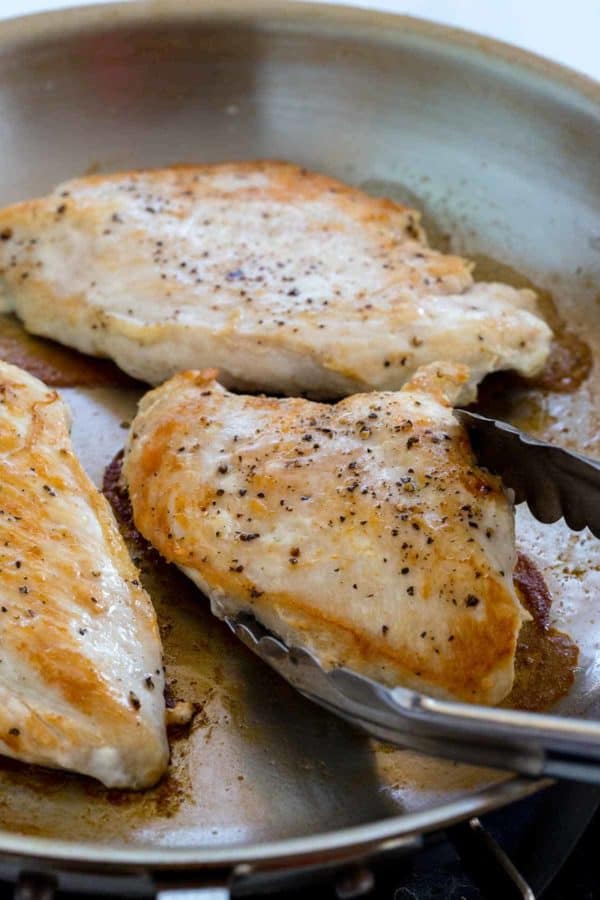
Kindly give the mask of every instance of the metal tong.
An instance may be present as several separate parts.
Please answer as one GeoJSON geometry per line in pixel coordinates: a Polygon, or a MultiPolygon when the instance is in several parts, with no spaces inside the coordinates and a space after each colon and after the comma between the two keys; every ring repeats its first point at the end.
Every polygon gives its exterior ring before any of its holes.
{"type": "Polygon", "coordinates": [[[534,517],[543,523],[552,523],[563,518],[572,531],[579,531],[587,526],[596,537],[600,537],[600,462],[579,454],[538,440],[505,423],[462,409],[455,409],[455,415],[469,432],[471,443],[479,464],[500,476],[504,484],[514,491],[516,504],[526,501],[534,517]]]}
{"type": "MultiPolygon", "coordinates": [[[[245,612],[233,617],[217,607],[212,610],[227,623],[232,632],[302,694],[376,738],[410,749],[467,763],[504,769],[532,777],[547,776],[600,783],[600,722],[435,699],[401,687],[389,688],[345,668],[325,670],[313,654],[302,648],[289,647],[245,612]]],[[[530,437],[507,424],[464,410],[454,411],[469,433],[479,463],[502,477],[504,484],[515,491],[515,503],[526,501],[534,517],[548,524],[562,517],[573,531],[588,526],[594,535],[600,538],[600,463],[530,437]]]]}

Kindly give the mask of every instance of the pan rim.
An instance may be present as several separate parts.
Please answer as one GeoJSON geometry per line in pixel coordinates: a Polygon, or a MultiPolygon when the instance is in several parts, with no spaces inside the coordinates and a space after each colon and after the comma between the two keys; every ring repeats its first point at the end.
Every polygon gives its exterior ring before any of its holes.
{"type": "Polygon", "coordinates": [[[108,28],[139,25],[150,19],[158,23],[171,21],[202,20],[208,23],[233,21],[247,23],[258,22],[264,28],[266,18],[297,27],[304,26],[324,32],[331,29],[357,33],[363,40],[369,33],[381,40],[393,41],[400,35],[411,35],[452,46],[460,50],[467,49],[528,70],[554,81],[591,101],[600,117],[600,81],[542,55],[476,32],[400,13],[380,11],[358,6],[297,0],[178,0],[161,0],[160,5],[153,0],[115,0],[115,2],[95,3],[83,6],[66,5],[57,9],[8,18],[0,21],[0,52],[8,45],[31,44],[40,38],[46,41],[54,36],[64,37],[83,28],[104,27],[108,28]]]}
{"type": "MultiPolygon", "coordinates": [[[[329,30],[363,39],[400,43],[409,39],[427,41],[439,51],[468,52],[480,57],[489,56],[516,69],[536,74],[542,83],[570,92],[569,101],[583,103],[588,111],[600,121],[600,82],[536,54],[475,33],[403,15],[337,5],[266,0],[203,0],[202,4],[181,0],[165,0],[160,4],[145,0],[137,3],[121,2],[66,8],[10,19],[0,23],[0,53],[51,40],[54,36],[64,38],[81,31],[142,26],[144,22],[160,23],[187,21],[255,23],[264,30],[280,27],[302,28],[324,34],[329,30]]],[[[119,846],[108,843],[81,843],[0,832],[0,855],[14,859],[26,858],[71,868],[118,869],[141,867],[152,870],[190,868],[240,867],[240,874],[256,869],[322,864],[403,845],[412,837],[492,810],[529,795],[550,784],[548,780],[513,777],[432,809],[405,814],[353,827],[272,842],[234,846],[165,847],[119,846]]]]}
{"type": "Polygon", "coordinates": [[[311,835],[255,844],[176,848],[163,846],[151,847],[116,847],[108,843],[75,842],[0,832],[0,854],[11,857],[35,858],[38,863],[60,863],[67,869],[121,870],[131,867],[143,867],[150,871],[228,867],[239,877],[270,869],[323,865],[410,845],[411,838],[487,813],[537,792],[553,783],[551,779],[537,779],[516,776],[435,808],[435,819],[430,809],[356,826],[311,835]]]}

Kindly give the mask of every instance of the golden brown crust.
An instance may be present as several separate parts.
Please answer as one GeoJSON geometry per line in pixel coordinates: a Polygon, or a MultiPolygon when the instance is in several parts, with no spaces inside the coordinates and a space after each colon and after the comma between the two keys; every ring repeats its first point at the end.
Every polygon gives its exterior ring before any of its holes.
{"type": "MultiPolygon", "coordinates": [[[[427,385],[437,386],[437,367],[398,394],[374,394],[349,398],[332,407],[305,401],[229,395],[206,373],[184,372],[144,398],[134,424],[123,471],[130,491],[136,525],[167,559],[178,564],[226,608],[247,608],[286,639],[315,649],[328,665],[346,665],[389,682],[430,689],[441,695],[494,702],[510,691],[512,666],[522,614],[511,580],[515,552],[511,510],[498,479],[476,468],[466,435],[443,400],[435,400],[427,385]]],[[[465,376],[459,367],[453,374],[457,384],[465,376]]],[[[444,369],[443,383],[452,379],[452,372],[444,369]]]]}
{"type": "Polygon", "coordinates": [[[167,762],[162,699],[144,697],[144,677],[161,665],[159,636],[154,610],[128,554],[106,500],[91,483],[71,449],[65,409],[58,394],[15,367],[0,362],[0,580],[3,592],[0,613],[0,749],[27,761],[76,769],[111,783],[111,776],[123,785],[142,786],[158,780],[167,762]],[[107,763],[93,757],[107,751],[115,757],[107,763]],[[136,764],[136,744],[143,745],[136,764]]]}

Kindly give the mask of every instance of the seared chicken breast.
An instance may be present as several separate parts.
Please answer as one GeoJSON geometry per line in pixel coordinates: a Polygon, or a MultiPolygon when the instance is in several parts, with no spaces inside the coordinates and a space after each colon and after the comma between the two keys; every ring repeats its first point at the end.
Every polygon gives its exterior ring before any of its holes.
{"type": "Polygon", "coordinates": [[[334,180],[281,162],[254,162],[172,168],[88,177],[64,183],[47,197],[19,204],[0,211],[0,285],[4,309],[16,312],[31,332],[50,337],[87,353],[112,357],[126,373],[156,384],[184,368],[217,367],[224,386],[275,393],[338,397],[358,391],[399,389],[421,365],[440,359],[458,360],[471,368],[463,399],[488,372],[509,368],[529,377],[543,368],[552,332],[535,311],[535,294],[500,284],[474,282],[468,261],[429,249],[416,212],[385,199],[374,198],[334,180]]]}
{"type": "Polygon", "coordinates": [[[143,788],[154,784],[164,772],[168,761],[161,647],[154,610],[126,550],[107,502],[92,484],[73,453],[69,437],[67,410],[56,393],[19,368],[0,362],[0,720],[0,753],[31,763],[68,769],[92,776],[110,787],[143,788]]]}
{"type": "Polygon", "coordinates": [[[131,429],[123,469],[137,528],[169,560],[181,567],[222,612],[248,611],[292,645],[308,647],[328,668],[344,665],[391,685],[404,685],[441,696],[488,703],[500,702],[511,690],[516,642],[524,614],[511,580],[516,559],[513,508],[498,479],[477,467],[466,433],[453,414],[451,402],[470,376],[463,366],[434,364],[419,371],[401,391],[355,395],[331,406],[303,400],[232,395],[216,381],[214,371],[183,372],[144,397],[131,429]]]}

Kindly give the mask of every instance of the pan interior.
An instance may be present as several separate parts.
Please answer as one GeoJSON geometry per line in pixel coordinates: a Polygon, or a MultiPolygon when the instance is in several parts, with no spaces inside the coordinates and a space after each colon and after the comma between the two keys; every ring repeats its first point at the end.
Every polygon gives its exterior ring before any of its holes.
{"type": "MultiPolygon", "coordinates": [[[[237,23],[220,17],[111,16],[109,10],[81,17],[82,27],[41,29],[28,40],[0,43],[0,124],[3,150],[0,203],[43,193],[62,180],[78,174],[168,163],[266,157],[290,159],[421,208],[433,243],[479,257],[482,276],[495,278],[498,259],[541,288],[550,290],[563,320],[597,352],[600,348],[598,293],[600,238],[598,223],[600,118],[597,106],[559,77],[505,59],[474,43],[418,23],[326,9],[310,17],[279,4],[277,13],[253,16],[251,2],[237,23]]],[[[230,636],[210,615],[206,601],[180,578],[160,584],[155,591],[165,647],[168,674],[177,694],[202,706],[189,735],[174,739],[171,773],[160,786],[143,794],[111,792],[73,775],[44,772],[6,761],[0,762],[0,829],[14,834],[145,848],[235,846],[313,835],[427,810],[435,824],[447,802],[504,781],[507,775],[440,761],[375,744],[298,696],[230,636]]],[[[581,664],[574,689],[559,711],[589,716],[600,713],[600,622],[594,603],[600,587],[599,549],[588,533],[573,535],[562,525],[542,526],[518,509],[518,544],[541,563],[555,598],[554,616],[581,646],[581,664]]],[[[600,453],[599,380],[596,370],[574,393],[560,393],[521,388],[495,400],[502,415],[539,436],[592,455],[600,453]]],[[[125,438],[121,422],[131,420],[139,394],[130,389],[65,389],[64,394],[74,412],[74,442],[95,482],[125,438]]]]}

